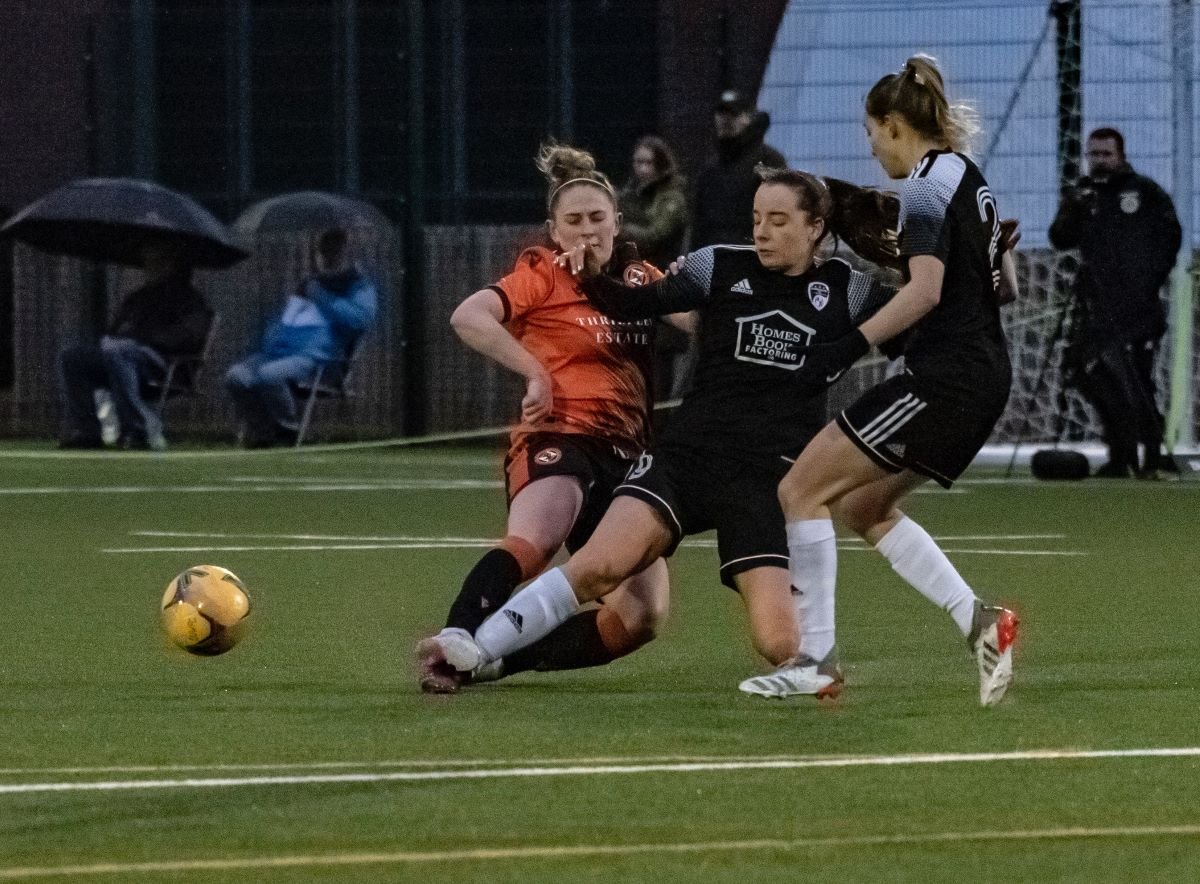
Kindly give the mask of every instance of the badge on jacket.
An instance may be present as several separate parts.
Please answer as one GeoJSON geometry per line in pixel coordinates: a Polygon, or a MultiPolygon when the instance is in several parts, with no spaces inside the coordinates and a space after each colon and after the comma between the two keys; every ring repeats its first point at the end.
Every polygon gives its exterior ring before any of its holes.
{"type": "Polygon", "coordinates": [[[830,287],[824,282],[815,281],[808,284],[808,296],[813,306],[819,311],[823,309],[829,301],[830,295],[830,287]]]}
{"type": "Polygon", "coordinates": [[[1134,190],[1121,192],[1119,205],[1122,211],[1127,214],[1132,214],[1137,212],[1140,207],[1140,195],[1138,191],[1134,190]]]}

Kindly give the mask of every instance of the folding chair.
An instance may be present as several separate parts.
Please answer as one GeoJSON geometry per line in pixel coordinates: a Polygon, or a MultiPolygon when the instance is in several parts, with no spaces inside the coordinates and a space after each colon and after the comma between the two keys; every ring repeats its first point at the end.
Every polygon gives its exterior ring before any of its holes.
{"type": "Polygon", "coordinates": [[[295,443],[295,448],[301,446],[309,428],[315,408],[318,399],[339,399],[346,400],[354,397],[354,391],[349,387],[361,336],[348,343],[344,357],[319,362],[314,370],[313,375],[306,381],[294,381],[291,385],[298,399],[303,399],[304,403],[295,443]]]}
{"type": "Polygon", "coordinates": [[[211,317],[201,351],[197,354],[167,358],[161,378],[147,378],[142,384],[147,399],[153,398],[160,417],[164,414],[167,401],[173,397],[192,395],[197,392],[197,381],[202,369],[210,357],[219,325],[219,315],[214,313],[211,317]]]}

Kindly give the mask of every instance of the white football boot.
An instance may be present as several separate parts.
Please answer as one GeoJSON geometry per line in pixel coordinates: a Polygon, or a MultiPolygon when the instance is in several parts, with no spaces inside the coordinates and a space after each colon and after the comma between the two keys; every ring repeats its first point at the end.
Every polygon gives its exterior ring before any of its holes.
{"type": "Polygon", "coordinates": [[[1015,613],[1002,607],[984,605],[977,601],[968,645],[977,663],[980,679],[980,705],[986,707],[994,706],[1003,698],[1013,677],[1012,651],[1017,637],[1019,620],[1015,613]]]}

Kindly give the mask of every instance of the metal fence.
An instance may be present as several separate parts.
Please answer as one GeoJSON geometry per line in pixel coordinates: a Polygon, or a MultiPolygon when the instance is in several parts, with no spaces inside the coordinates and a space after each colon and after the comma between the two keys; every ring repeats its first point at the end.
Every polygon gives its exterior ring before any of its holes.
{"type": "MultiPolygon", "coordinates": [[[[75,259],[48,255],[18,245],[13,260],[15,382],[10,390],[0,392],[0,435],[51,436],[57,432],[59,416],[57,354],[64,346],[97,337],[91,317],[97,303],[112,311],[125,293],[141,282],[138,270],[101,267],[75,259]]],[[[260,237],[253,256],[230,270],[197,273],[196,282],[219,321],[210,357],[199,377],[196,394],[167,403],[167,436],[208,440],[233,439],[236,433],[234,412],[221,384],[227,368],[257,345],[266,322],[280,311],[286,293],[295,291],[311,260],[312,242],[303,234],[260,237]]],[[[404,350],[403,312],[399,309],[404,289],[404,264],[398,239],[392,229],[383,230],[355,229],[349,247],[380,289],[378,320],[359,347],[350,397],[319,406],[313,436],[331,439],[379,437],[398,433],[404,417],[402,354],[404,350]]]]}

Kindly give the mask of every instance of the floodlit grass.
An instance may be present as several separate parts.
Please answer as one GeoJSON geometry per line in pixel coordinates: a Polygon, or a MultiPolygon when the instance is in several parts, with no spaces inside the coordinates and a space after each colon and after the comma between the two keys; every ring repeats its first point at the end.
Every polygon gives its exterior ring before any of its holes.
{"type": "Polygon", "coordinates": [[[918,493],[909,511],[936,536],[974,538],[943,542],[980,594],[1015,607],[1024,619],[1015,686],[999,709],[978,709],[975,670],[950,619],[905,587],[874,552],[847,542],[840,559],[839,642],[848,672],[848,689],[838,704],[760,701],[738,694],[735,684],[756,668],[738,602],[717,580],[714,549],[686,545],[672,562],[673,617],[657,642],[608,668],[552,674],[527,674],[450,697],[426,697],[416,691],[410,652],[415,640],[436,628],[478,548],[414,548],[422,538],[494,538],[504,525],[497,454],[475,449],[48,458],[10,458],[0,451],[0,505],[5,511],[0,602],[0,880],[18,868],[114,864],[105,874],[70,871],[61,880],[450,881],[797,881],[1188,880],[1200,866],[1200,757],[1043,758],[729,770],[679,770],[680,761],[1198,747],[1200,483],[966,484],[960,493],[918,493]],[[202,562],[224,565],[247,581],[255,606],[249,638],[224,657],[197,660],[163,645],[156,610],[163,587],[181,568],[202,562]],[[230,779],[230,785],[19,792],[15,785],[188,780],[230,779]],[[385,775],[576,766],[589,770],[554,775],[388,780],[385,775]],[[368,775],[365,781],[248,784],[246,777],[368,775]],[[224,869],[189,865],[217,860],[245,860],[224,869]],[[620,771],[649,762],[672,770],[620,771]],[[137,870],[148,861],[182,866],[137,870]]]}

